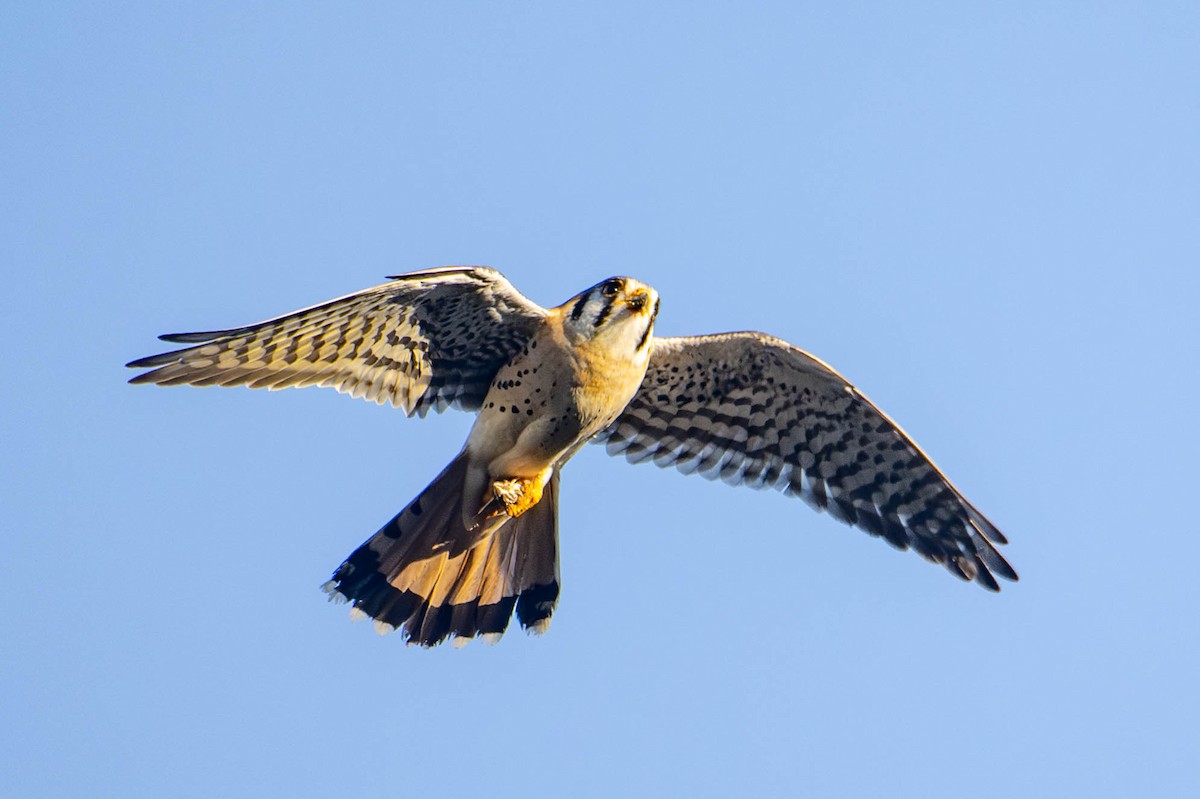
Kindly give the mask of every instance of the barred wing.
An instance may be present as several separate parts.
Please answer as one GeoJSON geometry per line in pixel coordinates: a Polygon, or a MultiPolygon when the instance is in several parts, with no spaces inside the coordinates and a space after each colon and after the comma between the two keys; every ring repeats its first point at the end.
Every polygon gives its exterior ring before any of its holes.
{"type": "Polygon", "coordinates": [[[133,361],[127,366],[152,369],[133,378],[130,383],[213,385],[276,389],[288,387],[328,386],[355,397],[403,408],[407,414],[425,415],[431,408],[440,411],[449,406],[477,410],[497,370],[523,347],[545,315],[544,310],[524,297],[497,271],[480,267],[447,267],[394,276],[391,282],[247,327],[210,332],[162,335],[162,340],[194,346],[133,361]]]}
{"type": "Polygon", "coordinates": [[[994,575],[1015,581],[1018,576],[993,545],[1007,543],[1002,533],[974,508],[900,428],[828,365],[786,342],[760,333],[745,332],[701,337],[656,339],[645,380],[623,414],[596,439],[606,442],[609,454],[622,454],[633,463],[652,459],[655,464],[758,488],[772,487],[795,496],[902,549],[910,548],[962,578],[973,579],[988,590],[1000,590],[994,575]]]}

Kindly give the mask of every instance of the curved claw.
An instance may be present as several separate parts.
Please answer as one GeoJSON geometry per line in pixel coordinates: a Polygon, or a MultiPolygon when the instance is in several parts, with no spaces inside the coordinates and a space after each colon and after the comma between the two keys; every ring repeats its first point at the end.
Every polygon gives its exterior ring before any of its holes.
{"type": "Polygon", "coordinates": [[[504,503],[506,513],[513,518],[519,517],[539,502],[542,498],[544,482],[538,479],[518,478],[494,481],[492,485],[494,496],[504,503]]]}

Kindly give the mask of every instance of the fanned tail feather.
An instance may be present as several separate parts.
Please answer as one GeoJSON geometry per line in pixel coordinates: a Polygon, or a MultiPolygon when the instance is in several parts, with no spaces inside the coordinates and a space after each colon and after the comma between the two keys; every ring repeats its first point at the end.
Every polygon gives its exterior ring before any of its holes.
{"type": "Polygon", "coordinates": [[[559,592],[557,545],[557,473],[550,479],[538,504],[514,520],[503,517],[469,528],[463,523],[463,489],[468,466],[466,453],[461,453],[420,495],[347,558],[323,587],[332,597],[351,601],[356,612],[374,618],[381,631],[400,630],[407,642],[432,647],[452,635],[464,641],[477,636],[497,639],[507,628],[514,610],[522,627],[540,633],[547,629],[559,592]]]}

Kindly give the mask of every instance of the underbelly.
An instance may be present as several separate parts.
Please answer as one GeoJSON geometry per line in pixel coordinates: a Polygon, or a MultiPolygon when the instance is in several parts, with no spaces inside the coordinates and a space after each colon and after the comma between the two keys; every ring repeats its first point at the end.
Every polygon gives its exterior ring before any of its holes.
{"type": "Polygon", "coordinates": [[[475,464],[486,465],[490,478],[536,477],[549,468],[561,465],[594,435],[609,425],[624,408],[640,384],[644,366],[640,372],[612,359],[568,359],[561,356],[561,349],[544,342],[502,368],[492,382],[468,441],[468,448],[475,464]]]}

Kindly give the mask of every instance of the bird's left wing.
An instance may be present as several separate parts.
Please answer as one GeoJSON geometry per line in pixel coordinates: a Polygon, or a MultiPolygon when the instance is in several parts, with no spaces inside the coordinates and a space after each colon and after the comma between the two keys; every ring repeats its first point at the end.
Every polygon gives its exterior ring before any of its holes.
{"type": "Polygon", "coordinates": [[[621,416],[594,440],[606,442],[609,454],[622,454],[633,463],[646,461],[753,487],[773,487],[795,496],[902,549],[910,548],[965,579],[973,579],[989,590],[999,590],[993,574],[1014,581],[1018,575],[993,546],[1007,540],[949,481],[902,430],[830,366],[786,342],[757,332],[656,340],[644,382],[621,416]]]}
{"type": "Polygon", "coordinates": [[[498,271],[481,267],[445,267],[396,276],[390,282],[251,326],[219,331],[162,335],[162,340],[194,346],[133,361],[128,367],[152,369],[134,377],[130,383],[213,385],[276,389],[288,387],[325,386],[381,404],[389,402],[410,415],[452,407],[477,410],[497,370],[523,347],[544,317],[546,311],[520,294],[498,271]]]}

